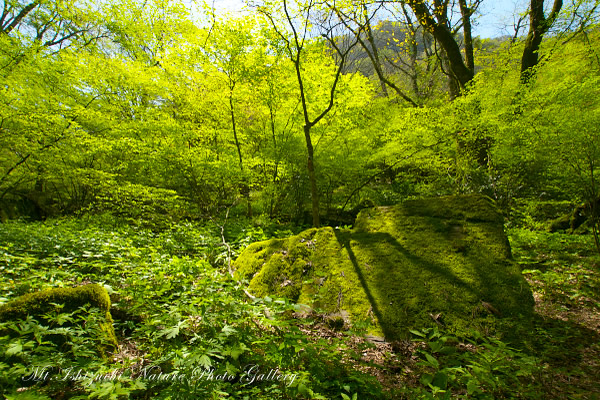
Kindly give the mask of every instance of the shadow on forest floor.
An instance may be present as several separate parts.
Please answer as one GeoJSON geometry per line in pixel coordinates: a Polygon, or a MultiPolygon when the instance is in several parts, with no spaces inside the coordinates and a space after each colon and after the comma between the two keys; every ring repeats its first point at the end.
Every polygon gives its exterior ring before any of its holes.
{"type": "Polygon", "coordinates": [[[591,245],[591,240],[585,235],[573,235],[516,229],[509,231],[515,261],[522,265],[524,274],[534,294],[535,304],[535,316],[530,337],[530,348],[527,352],[539,358],[541,362],[546,364],[544,375],[546,398],[565,399],[569,398],[600,399],[600,258],[591,245]]]}
{"type": "Polygon", "coordinates": [[[546,393],[546,398],[561,399],[573,398],[594,399],[600,399],[600,315],[597,310],[590,309],[585,307],[567,310],[558,311],[553,304],[546,302],[535,292],[536,302],[536,312],[533,322],[533,329],[529,338],[530,348],[523,350],[539,359],[544,368],[541,378],[544,382],[543,388],[546,393]]]}

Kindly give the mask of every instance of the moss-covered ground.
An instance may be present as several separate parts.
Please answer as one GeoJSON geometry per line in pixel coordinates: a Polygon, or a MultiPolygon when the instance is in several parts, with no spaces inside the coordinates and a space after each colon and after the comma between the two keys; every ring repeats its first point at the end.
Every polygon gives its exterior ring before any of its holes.
{"type": "Polygon", "coordinates": [[[508,319],[528,320],[533,310],[533,297],[518,265],[512,262],[510,247],[503,229],[503,218],[489,198],[471,195],[409,201],[397,206],[366,209],[360,213],[352,230],[341,230],[330,228],[310,229],[292,237],[255,243],[249,246],[234,263],[239,276],[248,278],[250,291],[258,296],[274,295],[286,297],[329,314],[340,315],[350,324],[365,321],[371,323],[370,333],[393,340],[409,337],[409,329],[436,326],[442,326],[458,332],[474,328],[488,332],[497,330],[499,320],[508,319]]]}

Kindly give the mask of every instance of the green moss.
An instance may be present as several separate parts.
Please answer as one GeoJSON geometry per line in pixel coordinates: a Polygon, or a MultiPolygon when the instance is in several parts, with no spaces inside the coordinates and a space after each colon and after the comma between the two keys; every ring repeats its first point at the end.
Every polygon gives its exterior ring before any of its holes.
{"type": "Polygon", "coordinates": [[[529,201],[524,207],[526,211],[534,220],[542,222],[545,221],[553,220],[563,215],[571,212],[576,206],[575,204],[569,201],[541,201],[537,199],[534,201],[529,201]]]}
{"type": "Polygon", "coordinates": [[[549,232],[553,232],[564,231],[569,230],[569,229],[571,225],[571,214],[566,214],[562,216],[555,219],[550,222],[548,229],[549,232]]]}
{"type": "Polygon", "coordinates": [[[73,288],[62,288],[50,289],[24,295],[0,307],[0,322],[21,320],[31,316],[39,320],[47,320],[46,315],[58,310],[62,313],[70,313],[77,312],[81,307],[88,306],[98,309],[105,321],[99,328],[105,337],[97,339],[105,344],[101,350],[111,350],[118,347],[110,313],[111,302],[107,292],[102,286],[95,284],[89,284],[73,288]]]}
{"type": "Polygon", "coordinates": [[[475,195],[409,201],[397,206],[367,209],[360,212],[353,230],[311,229],[293,237],[256,243],[248,247],[234,264],[240,275],[250,280],[249,290],[258,296],[278,295],[331,312],[343,312],[348,314],[350,321],[367,320],[372,322],[371,333],[393,339],[406,337],[409,329],[430,326],[440,322],[455,330],[474,328],[494,329],[499,317],[528,318],[533,311],[533,299],[530,290],[517,265],[511,261],[510,247],[503,229],[503,219],[490,198],[475,195]],[[496,316],[484,305],[490,305],[502,315],[496,316]]]}

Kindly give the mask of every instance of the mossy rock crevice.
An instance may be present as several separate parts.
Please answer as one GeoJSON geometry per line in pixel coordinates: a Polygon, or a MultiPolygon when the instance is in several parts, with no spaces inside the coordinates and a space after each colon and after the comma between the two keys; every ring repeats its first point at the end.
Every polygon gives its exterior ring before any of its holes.
{"type": "Polygon", "coordinates": [[[249,289],[256,296],[277,295],[332,313],[345,311],[351,321],[365,320],[372,323],[370,333],[396,339],[406,338],[410,329],[443,324],[454,330],[475,328],[494,329],[498,318],[529,318],[533,310],[532,294],[518,267],[511,259],[510,245],[503,229],[503,218],[491,199],[477,194],[408,201],[399,205],[361,210],[353,230],[335,230],[329,227],[307,230],[296,236],[255,243],[248,247],[234,263],[239,276],[250,280],[249,289]]]}

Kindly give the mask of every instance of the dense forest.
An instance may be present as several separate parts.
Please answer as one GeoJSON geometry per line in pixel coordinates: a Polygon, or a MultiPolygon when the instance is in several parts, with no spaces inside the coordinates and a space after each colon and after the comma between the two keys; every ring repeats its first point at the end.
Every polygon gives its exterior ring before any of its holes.
{"type": "Polygon", "coordinates": [[[3,0],[0,27],[0,399],[127,398],[152,399],[209,398],[262,399],[597,398],[600,394],[600,125],[600,0],[529,0],[512,16],[505,37],[475,37],[474,29],[488,0],[322,1],[248,1],[242,13],[217,12],[210,3],[169,0],[109,0],[98,2],[67,0],[3,0]],[[248,284],[252,277],[236,274],[236,258],[253,242],[290,237],[312,228],[330,229],[350,244],[360,233],[354,225],[360,212],[429,199],[481,195],[497,209],[512,248],[506,262],[517,267],[533,293],[535,311],[527,322],[500,317],[493,304],[481,301],[483,314],[503,320],[504,330],[456,329],[433,314],[427,326],[408,326],[410,338],[373,337],[368,326],[301,305],[280,293],[259,296],[248,284]],[[76,299],[87,296],[94,301],[63,305],[50,289],[76,299]],[[523,334],[517,339],[506,333],[512,329],[523,334]],[[31,301],[37,313],[22,309],[31,301]]]}

